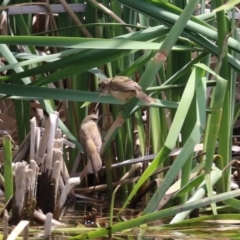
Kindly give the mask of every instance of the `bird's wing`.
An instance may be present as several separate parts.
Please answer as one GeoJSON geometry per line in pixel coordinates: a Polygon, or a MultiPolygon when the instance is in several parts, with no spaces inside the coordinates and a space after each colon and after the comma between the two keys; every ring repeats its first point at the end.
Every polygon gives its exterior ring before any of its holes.
{"type": "Polygon", "coordinates": [[[141,86],[137,83],[129,79],[128,77],[124,76],[117,76],[111,80],[110,85],[111,90],[116,91],[132,91],[141,90],[141,86]]]}
{"type": "MultiPolygon", "coordinates": [[[[87,151],[88,163],[87,161],[88,171],[91,173],[95,173],[99,171],[101,169],[102,165],[102,161],[99,153],[100,153],[101,148],[102,144],[102,141],[100,133],[98,129],[95,129],[98,131],[92,131],[96,133],[94,135],[92,134],[90,139],[88,140],[86,145],[87,151]]],[[[94,127],[96,127],[95,125],[94,127]]]]}
{"type": "Polygon", "coordinates": [[[100,155],[95,151],[96,152],[89,153],[87,154],[88,158],[87,167],[88,165],[88,172],[91,173],[96,173],[101,170],[102,166],[102,161],[100,155]]]}
{"type": "Polygon", "coordinates": [[[85,123],[84,125],[81,126],[79,134],[79,138],[80,142],[83,147],[83,148],[86,153],[88,146],[87,141],[91,140],[94,144],[96,146],[97,152],[100,152],[102,144],[102,140],[101,136],[100,131],[97,125],[95,124],[86,127],[85,123]],[[91,131],[88,130],[90,130],[89,127],[91,128],[91,131]]]}
{"type": "Polygon", "coordinates": [[[85,139],[87,135],[87,133],[85,128],[81,126],[79,133],[79,139],[81,144],[83,148],[83,150],[86,154],[86,143],[85,139]]]}
{"type": "Polygon", "coordinates": [[[96,134],[92,135],[92,137],[93,141],[96,146],[97,150],[97,151],[99,154],[102,146],[102,138],[98,127],[96,126],[94,126],[98,129],[97,130],[93,132],[97,133],[99,134],[96,134]]]}

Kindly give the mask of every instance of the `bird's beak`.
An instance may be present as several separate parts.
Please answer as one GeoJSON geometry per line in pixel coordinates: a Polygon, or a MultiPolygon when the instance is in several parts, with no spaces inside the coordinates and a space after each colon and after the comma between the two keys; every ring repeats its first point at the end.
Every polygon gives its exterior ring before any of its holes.
{"type": "Polygon", "coordinates": [[[99,115],[98,118],[97,122],[101,121],[100,120],[106,116],[106,114],[101,114],[103,115],[99,115]]]}
{"type": "Polygon", "coordinates": [[[100,88],[96,91],[99,92],[100,92],[100,94],[98,98],[103,96],[104,94],[103,90],[102,92],[103,88],[102,87],[98,87],[100,88]]]}
{"type": "MultiPolygon", "coordinates": [[[[105,93],[101,92],[98,98],[99,98],[103,96],[105,95],[103,94],[105,93]]],[[[99,91],[99,90],[98,89],[98,91],[99,91]]]]}

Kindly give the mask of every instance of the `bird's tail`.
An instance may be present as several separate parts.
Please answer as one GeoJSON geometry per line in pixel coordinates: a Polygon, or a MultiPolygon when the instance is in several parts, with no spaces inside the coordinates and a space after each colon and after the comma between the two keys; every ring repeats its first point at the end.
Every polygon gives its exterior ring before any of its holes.
{"type": "Polygon", "coordinates": [[[138,100],[139,99],[144,103],[148,105],[156,102],[157,100],[151,97],[144,93],[145,92],[140,91],[137,95],[138,100]]]}
{"type": "Polygon", "coordinates": [[[96,150],[95,152],[88,155],[88,163],[87,161],[88,171],[90,173],[96,173],[101,170],[102,166],[102,161],[98,152],[96,150]]]}

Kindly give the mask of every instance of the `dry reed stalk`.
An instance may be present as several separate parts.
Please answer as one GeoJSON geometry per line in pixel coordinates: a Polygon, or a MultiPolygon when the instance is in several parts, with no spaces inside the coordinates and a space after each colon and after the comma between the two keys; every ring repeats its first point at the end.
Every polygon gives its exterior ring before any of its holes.
{"type": "Polygon", "coordinates": [[[134,164],[131,168],[131,169],[126,172],[124,176],[119,180],[122,181],[128,178],[133,174],[134,174],[136,170],[141,169],[143,164],[141,162],[134,164]]]}
{"type": "Polygon", "coordinates": [[[8,223],[9,215],[8,217],[8,212],[5,208],[4,212],[3,221],[3,238],[4,240],[7,239],[8,235],[8,223]]]}
{"type": "Polygon", "coordinates": [[[36,124],[36,119],[35,117],[31,119],[30,122],[31,127],[30,136],[30,159],[35,159],[35,147],[36,143],[35,145],[36,137],[36,130],[37,122],[36,124]]]}
{"type": "Polygon", "coordinates": [[[57,138],[59,139],[55,139],[54,143],[53,156],[53,162],[57,160],[60,161],[61,167],[61,171],[62,177],[64,182],[66,183],[70,177],[69,178],[69,174],[64,160],[62,156],[63,150],[63,143],[62,138],[57,138]]]}
{"type": "Polygon", "coordinates": [[[54,196],[53,194],[54,202],[54,209],[55,207],[55,206],[57,202],[58,198],[59,189],[58,185],[59,186],[60,170],[61,170],[60,167],[60,161],[55,161],[53,164],[52,176],[51,181],[54,185],[54,196]]]}
{"type": "MultiPolygon", "coordinates": [[[[46,215],[41,212],[35,210],[34,213],[34,221],[35,221],[40,224],[45,224],[46,220],[46,215]]],[[[54,219],[52,219],[51,224],[54,226],[62,227],[67,225],[65,224],[60,222],[54,219]]]]}
{"type": "Polygon", "coordinates": [[[43,159],[47,149],[49,135],[50,121],[47,121],[45,125],[45,129],[42,136],[40,140],[39,150],[38,151],[38,155],[35,157],[37,157],[36,161],[37,160],[38,165],[43,165],[43,159]]]}
{"type": "MultiPolygon", "coordinates": [[[[98,192],[107,190],[107,184],[101,184],[103,185],[99,185],[91,187],[82,188],[76,189],[76,191],[82,193],[82,194],[85,193],[89,193],[93,191],[94,191],[98,192]]],[[[134,183],[140,178],[138,177],[133,177],[135,178],[131,178],[115,182],[113,184],[114,187],[119,185],[123,185],[127,184],[134,183]]]]}
{"type": "Polygon", "coordinates": [[[58,201],[57,205],[53,214],[54,219],[56,219],[58,220],[60,216],[66,201],[67,197],[71,192],[75,186],[80,184],[80,178],[78,177],[74,177],[76,178],[71,178],[69,179],[64,187],[64,188],[58,201]]]}
{"type": "MultiPolygon", "coordinates": [[[[80,177],[70,179],[68,171],[62,155],[63,151],[63,144],[69,147],[75,147],[75,145],[63,138],[61,130],[57,128],[59,119],[59,114],[55,112],[50,114],[48,119],[44,119],[45,128],[38,127],[35,117],[31,119],[31,130],[24,142],[27,147],[22,144],[15,158],[17,161],[21,161],[30,157],[30,163],[28,167],[27,162],[17,163],[15,167],[15,188],[16,190],[13,198],[14,202],[13,207],[13,214],[12,219],[14,223],[18,223],[21,219],[30,219],[40,217],[34,210],[36,205],[45,213],[54,212],[54,217],[58,219],[68,196],[74,187],[80,183],[80,177]],[[37,163],[33,160],[33,159],[37,159],[37,163]]],[[[83,170],[84,176],[87,174],[83,170]]]]}
{"type": "Polygon", "coordinates": [[[28,153],[29,153],[30,143],[30,132],[27,136],[18,148],[18,149],[15,153],[13,157],[13,162],[19,162],[25,159],[27,159],[28,153]]]}
{"type": "Polygon", "coordinates": [[[51,238],[52,222],[52,213],[48,213],[47,215],[46,213],[46,219],[44,227],[44,234],[43,239],[46,240],[50,240],[51,238]]]}
{"type": "Polygon", "coordinates": [[[28,239],[29,233],[29,221],[23,220],[13,229],[13,230],[10,234],[7,239],[10,240],[15,240],[23,231],[23,239],[26,240],[28,239]]]}
{"type": "Polygon", "coordinates": [[[50,126],[48,130],[49,131],[48,136],[48,141],[47,148],[46,165],[46,169],[51,168],[52,168],[52,162],[53,150],[55,134],[57,129],[58,121],[58,113],[55,112],[55,113],[49,115],[49,118],[50,126]]]}
{"type": "MultiPolygon", "coordinates": [[[[38,205],[44,213],[53,212],[56,204],[59,181],[60,170],[60,166],[59,162],[53,163],[53,157],[55,138],[56,133],[57,129],[58,119],[58,112],[53,112],[55,113],[50,114],[48,118],[45,123],[45,129],[41,138],[38,153],[36,157],[38,160],[38,164],[40,164],[41,174],[39,177],[38,182],[37,197],[38,205]],[[52,175],[54,170],[54,176],[52,175]],[[53,171],[53,167],[55,168],[53,171]]],[[[58,158],[54,160],[59,160],[58,158]]]]}
{"type": "Polygon", "coordinates": [[[14,224],[18,223],[23,219],[32,219],[33,213],[36,205],[36,201],[34,197],[35,192],[36,172],[29,168],[26,162],[22,162],[20,163],[16,163],[15,176],[15,190],[13,198],[13,204],[11,222],[14,224]]]}

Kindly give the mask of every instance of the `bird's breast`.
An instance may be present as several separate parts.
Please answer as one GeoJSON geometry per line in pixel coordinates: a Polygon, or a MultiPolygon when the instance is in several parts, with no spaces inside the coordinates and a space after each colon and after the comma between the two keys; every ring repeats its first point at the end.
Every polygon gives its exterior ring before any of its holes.
{"type": "Polygon", "coordinates": [[[119,100],[124,102],[128,102],[132,97],[136,96],[136,92],[134,91],[115,91],[111,90],[111,95],[118,99],[119,100]]]}

